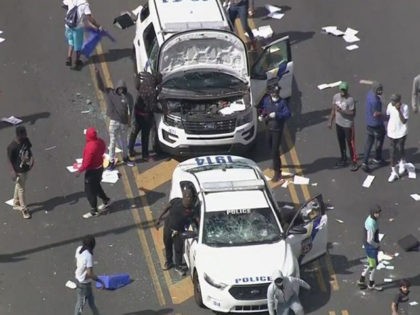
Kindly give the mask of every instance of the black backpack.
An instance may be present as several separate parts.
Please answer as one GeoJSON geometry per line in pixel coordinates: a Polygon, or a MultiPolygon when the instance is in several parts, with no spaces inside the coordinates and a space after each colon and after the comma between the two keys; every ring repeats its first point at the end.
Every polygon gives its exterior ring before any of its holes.
{"type": "Polygon", "coordinates": [[[65,17],[65,21],[66,25],[70,28],[75,28],[78,24],[78,6],[76,5],[68,11],[65,17]]]}
{"type": "Polygon", "coordinates": [[[29,143],[25,142],[26,143],[23,143],[19,151],[18,158],[19,167],[26,170],[30,170],[32,167],[34,163],[34,161],[31,149],[29,143]]]}

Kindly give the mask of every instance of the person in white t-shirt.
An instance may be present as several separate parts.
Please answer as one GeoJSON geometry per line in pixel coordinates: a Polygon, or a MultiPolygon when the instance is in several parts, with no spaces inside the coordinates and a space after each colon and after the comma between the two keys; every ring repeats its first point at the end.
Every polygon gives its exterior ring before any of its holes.
{"type": "Polygon", "coordinates": [[[82,241],[82,245],[77,248],[75,253],[76,263],[75,277],[77,281],[77,300],[75,308],[74,315],[81,315],[85,304],[87,302],[92,311],[93,315],[99,315],[99,312],[97,308],[95,303],[91,285],[91,280],[93,280],[101,283],[104,288],[104,282],[96,276],[93,272],[93,250],[96,244],[95,238],[91,235],[87,235],[82,241]]]}
{"type": "Polygon", "coordinates": [[[399,178],[405,171],[405,166],[406,162],[405,157],[405,142],[408,131],[407,127],[407,123],[409,116],[409,109],[407,104],[401,103],[401,94],[393,94],[391,97],[391,102],[387,105],[386,114],[389,118],[387,128],[387,136],[389,137],[391,145],[391,174],[389,177],[388,181],[392,182],[399,178]],[[398,165],[398,172],[397,169],[397,163],[398,165]],[[399,160],[397,157],[399,154],[399,160]]]}
{"type": "Polygon", "coordinates": [[[92,25],[98,29],[98,30],[102,30],[102,28],[92,16],[89,4],[86,0],[63,0],[63,7],[67,9],[67,13],[75,6],[77,6],[77,27],[72,28],[65,24],[65,35],[67,39],[68,43],[68,53],[66,61],[66,66],[72,67],[72,60],[73,52],[76,52],[76,57],[75,66],[79,68],[83,67],[83,63],[80,59],[84,36],[84,31],[85,23],[92,25]]]}

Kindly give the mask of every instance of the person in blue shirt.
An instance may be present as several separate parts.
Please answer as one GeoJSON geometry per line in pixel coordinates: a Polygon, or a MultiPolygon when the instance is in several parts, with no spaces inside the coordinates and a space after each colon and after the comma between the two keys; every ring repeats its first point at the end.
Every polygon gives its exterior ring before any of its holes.
{"type": "Polygon", "coordinates": [[[264,97],[262,101],[262,109],[259,118],[260,122],[265,122],[267,129],[268,142],[270,147],[274,176],[271,181],[276,182],[281,180],[281,169],[280,148],[285,121],[291,116],[287,100],[280,98],[280,87],[277,85],[270,89],[269,94],[264,97]]]}
{"type": "Polygon", "coordinates": [[[379,219],[382,210],[379,205],[374,205],[370,210],[370,214],[365,221],[364,226],[364,239],[363,244],[367,257],[367,264],[364,269],[358,282],[357,283],[361,289],[366,288],[365,279],[369,272],[369,278],[368,289],[373,290],[382,291],[382,287],[375,284],[374,280],[374,276],[378,263],[378,252],[380,247],[378,219],[379,219]]]}
{"type": "Polygon", "coordinates": [[[375,153],[375,157],[373,160],[374,164],[381,165],[386,164],[382,157],[382,149],[385,136],[386,132],[384,122],[384,115],[382,111],[382,102],[381,97],[383,90],[383,86],[378,82],[373,82],[371,90],[368,92],[366,100],[366,113],[367,137],[364,150],[364,158],[362,168],[365,172],[370,172],[371,170],[369,166],[369,156],[373,145],[376,140],[375,153]]]}

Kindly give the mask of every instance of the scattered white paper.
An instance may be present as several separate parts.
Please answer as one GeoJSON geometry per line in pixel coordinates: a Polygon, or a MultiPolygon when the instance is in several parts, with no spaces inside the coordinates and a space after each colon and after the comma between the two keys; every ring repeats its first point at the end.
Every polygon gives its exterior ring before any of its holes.
{"type": "Polygon", "coordinates": [[[410,307],[411,306],[415,306],[418,305],[418,302],[414,301],[413,301],[409,302],[410,307]]]}
{"type": "Polygon", "coordinates": [[[265,8],[270,12],[267,15],[267,16],[275,19],[279,19],[283,18],[284,14],[282,12],[281,14],[281,9],[282,8],[271,5],[267,4],[269,5],[265,5],[265,8]]]}
{"type": "Polygon", "coordinates": [[[384,265],[388,265],[391,263],[389,261],[383,260],[381,263],[384,265]]]}
{"type": "Polygon", "coordinates": [[[329,84],[330,87],[335,87],[339,86],[342,82],[341,80],[339,81],[337,81],[329,84]]]}
{"type": "Polygon", "coordinates": [[[120,148],[116,147],[115,150],[116,154],[117,153],[123,152],[122,151],[120,148]]]}
{"type": "MultiPolygon", "coordinates": [[[[267,39],[272,37],[274,33],[274,32],[270,25],[267,25],[263,26],[258,27],[260,28],[252,29],[254,36],[261,37],[267,39]]],[[[236,110],[233,108],[227,107],[220,110],[220,112],[223,110],[222,114],[230,114],[229,112],[227,113],[228,110],[233,112],[236,110]]]]}
{"type": "Polygon", "coordinates": [[[266,175],[264,175],[265,179],[268,181],[272,180],[270,179],[272,178],[266,175]]]}
{"type": "Polygon", "coordinates": [[[15,117],[15,116],[11,116],[7,118],[5,118],[5,117],[0,120],[3,121],[4,121],[14,125],[20,124],[23,121],[20,119],[15,117]]]}
{"type": "Polygon", "coordinates": [[[359,48],[359,46],[355,44],[347,46],[346,45],[346,49],[350,51],[354,50],[359,48]]]}
{"type": "Polygon", "coordinates": [[[353,34],[345,34],[344,33],[343,38],[347,43],[353,43],[361,40],[356,36],[353,34]]]}
{"type": "Polygon", "coordinates": [[[13,206],[13,198],[11,199],[6,201],[5,203],[11,206],[13,206]]]}
{"type": "Polygon", "coordinates": [[[347,34],[351,35],[350,34],[356,35],[359,31],[356,30],[348,27],[347,28],[344,33],[347,34]]]}
{"type": "Polygon", "coordinates": [[[367,176],[362,185],[363,187],[368,188],[370,187],[375,177],[376,176],[371,175],[367,175],[367,176]]]}
{"type": "Polygon", "coordinates": [[[366,80],[362,79],[358,82],[361,84],[372,85],[373,83],[374,82],[370,80],[366,80]]]}
{"type": "Polygon", "coordinates": [[[77,164],[82,164],[83,160],[82,158],[76,158],[75,160],[77,164]]]}
{"type": "Polygon", "coordinates": [[[334,210],[334,206],[327,206],[327,209],[330,210],[334,210]]]}
{"type": "Polygon", "coordinates": [[[0,30],[0,34],[4,33],[2,32],[4,31],[0,30]]]}
{"type": "Polygon", "coordinates": [[[344,221],[339,219],[334,219],[339,223],[344,223],[344,221]]]}
{"type": "Polygon", "coordinates": [[[334,35],[335,36],[340,36],[344,35],[344,32],[338,29],[337,26],[325,26],[327,27],[322,27],[322,31],[325,33],[334,35]]]}
{"type": "Polygon", "coordinates": [[[394,258],[391,256],[386,254],[382,251],[379,251],[378,254],[378,261],[388,260],[392,260],[394,258]]]}
{"type": "Polygon", "coordinates": [[[408,177],[411,179],[415,179],[416,177],[416,173],[415,166],[411,163],[405,163],[405,169],[406,169],[408,173],[408,177]]]}
{"type": "Polygon", "coordinates": [[[377,269],[379,270],[387,268],[386,267],[382,262],[378,264],[376,268],[377,269]]]}
{"type": "Polygon", "coordinates": [[[65,286],[68,288],[72,289],[76,289],[77,287],[76,283],[73,283],[75,282],[69,280],[69,281],[66,282],[65,286]]]}
{"type": "Polygon", "coordinates": [[[420,195],[416,193],[414,194],[409,195],[416,201],[419,201],[420,199],[420,195]]]}
{"type": "Polygon", "coordinates": [[[394,266],[390,265],[389,265],[385,267],[387,268],[386,269],[390,270],[394,270],[394,266]]]}
{"type": "Polygon", "coordinates": [[[399,255],[399,253],[397,251],[395,254],[394,252],[394,257],[398,257],[399,255]]]}
{"type": "Polygon", "coordinates": [[[90,112],[90,110],[85,110],[80,112],[83,114],[91,113],[90,112]]]}
{"type": "Polygon", "coordinates": [[[391,282],[394,280],[390,278],[384,278],[384,282],[387,283],[391,282]]]}
{"type": "Polygon", "coordinates": [[[287,205],[285,205],[281,208],[289,209],[293,209],[295,208],[291,205],[285,204],[287,205]]]}
{"type": "Polygon", "coordinates": [[[111,170],[105,170],[102,175],[102,182],[107,183],[115,183],[117,182],[119,178],[119,174],[118,170],[114,170],[110,171],[111,170]]]}
{"type": "Polygon", "coordinates": [[[52,147],[48,147],[43,150],[47,150],[46,151],[52,150],[56,148],[56,146],[50,146],[52,147]]]}
{"type": "Polygon", "coordinates": [[[302,176],[296,175],[295,174],[293,183],[296,185],[308,185],[310,181],[310,179],[302,176]]]}
{"type": "Polygon", "coordinates": [[[77,171],[77,169],[72,165],[73,166],[68,166],[66,167],[69,172],[73,173],[77,171]]]}
{"type": "Polygon", "coordinates": [[[83,134],[87,135],[86,134],[87,129],[84,129],[83,132],[83,134]]]}
{"type": "Polygon", "coordinates": [[[379,241],[381,242],[385,234],[379,233],[378,238],[379,236],[379,241]]]}
{"type": "Polygon", "coordinates": [[[287,180],[285,180],[281,186],[283,188],[287,188],[288,187],[289,181],[287,180]]]}
{"type": "Polygon", "coordinates": [[[5,41],[5,38],[0,37],[0,43],[5,41]]]}
{"type": "Polygon", "coordinates": [[[330,88],[329,84],[321,84],[317,86],[319,90],[323,90],[327,88],[330,88]]]}
{"type": "Polygon", "coordinates": [[[310,184],[312,185],[310,186],[317,186],[319,184],[315,182],[310,184]]]}
{"type": "Polygon", "coordinates": [[[279,20],[283,18],[285,14],[278,12],[273,12],[275,13],[270,13],[266,16],[273,18],[273,19],[277,19],[279,20]]]}

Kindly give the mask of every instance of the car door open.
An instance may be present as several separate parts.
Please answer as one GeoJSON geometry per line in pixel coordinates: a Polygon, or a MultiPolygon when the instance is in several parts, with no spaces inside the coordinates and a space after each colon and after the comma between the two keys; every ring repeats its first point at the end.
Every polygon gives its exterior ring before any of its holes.
{"type": "Polygon", "coordinates": [[[263,52],[253,65],[251,71],[251,90],[252,104],[257,106],[267,91],[267,87],[269,87],[278,84],[281,88],[280,94],[282,98],[289,98],[292,93],[293,63],[291,54],[290,41],[288,35],[271,43],[267,46],[263,47],[263,52]]]}

